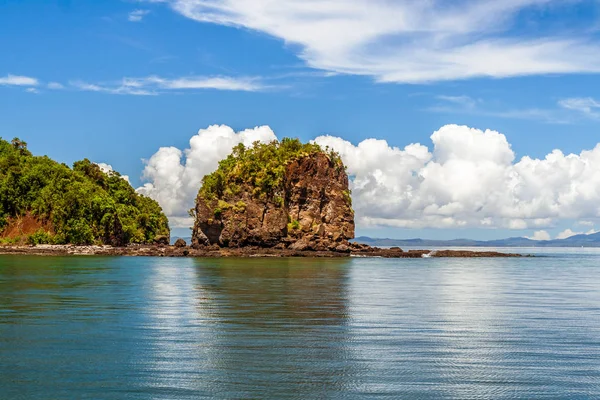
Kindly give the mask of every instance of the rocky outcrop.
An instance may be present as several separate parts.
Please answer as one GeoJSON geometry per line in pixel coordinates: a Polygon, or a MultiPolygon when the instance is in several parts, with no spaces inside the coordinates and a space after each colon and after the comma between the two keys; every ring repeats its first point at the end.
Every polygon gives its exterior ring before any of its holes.
{"type": "Polygon", "coordinates": [[[185,239],[179,238],[175,241],[174,245],[175,247],[180,248],[185,248],[187,245],[186,241],[184,240],[185,239]]]}
{"type": "Polygon", "coordinates": [[[351,205],[348,177],[341,160],[326,152],[318,151],[288,160],[281,166],[283,174],[279,183],[267,193],[262,192],[260,186],[246,182],[239,183],[230,187],[226,186],[216,195],[208,195],[201,190],[196,201],[192,246],[197,248],[215,244],[221,247],[237,248],[249,246],[268,248],[299,250],[332,251],[338,249],[343,252],[349,251],[348,240],[354,237],[354,214],[351,205]]]}
{"type": "Polygon", "coordinates": [[[263,257],[267,258],[278,257],[334,257],[338,258],[349,257],[407,258],[427,258],[446,257],[469,258],[494,257],[532,257],[527,255],[494,252],[452,251],[447,250],[434,252],[427,250],[412,250],[404,252],[400,249],[384,249],[376,248],[365,245],[360,250],[353,245],[351,253],[332,251],[296,251],[288,249],[263,248],[255,247],[231,248],[222,248],[216,245],[212,246],[202,246],[198,248],[180,248],[173,246],[143,245],[129,245],[125,247],[99,246],[49,245],[26,246],[22,245],[14,246],[6,246],[0,245],[0,254],[61,256],[66,255],[96,255],[129,256],[176,257],[211,257],[215,258],[228,257],[263,257]]]}

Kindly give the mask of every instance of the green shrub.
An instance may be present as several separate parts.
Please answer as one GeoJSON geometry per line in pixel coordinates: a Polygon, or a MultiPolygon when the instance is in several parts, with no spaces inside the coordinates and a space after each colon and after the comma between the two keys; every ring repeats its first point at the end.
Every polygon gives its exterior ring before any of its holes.
{"type": "Polygon", "coordinates": [[[344,190],[343,193],[344,199],[349,206],[352,206],[351,190],[344,190]]]}
{"type": "Polygon", "coordinates": [[[51,234],[42,229],[41,229],[29,236],[27,241],[29,245],[48,244],[53,244],[54,240],[51,234]]]}
{"type": "Polygon", "coordinates": [[[245,211],[247,207],[246,203],[242,201],[238,201],[234,206],[233,209],[235,212],[239,212],[240,213],[245,211]]]}
{"type": "Polygon", "coordinates": [[[292,220],[288,225],[288,230],[296,230],[300,229],[300,225],[299,221],[295,220],[292,220]]]}

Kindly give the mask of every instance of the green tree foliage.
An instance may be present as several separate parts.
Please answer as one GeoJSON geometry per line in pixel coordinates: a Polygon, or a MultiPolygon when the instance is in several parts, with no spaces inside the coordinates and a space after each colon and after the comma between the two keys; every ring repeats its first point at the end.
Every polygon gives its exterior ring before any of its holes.
{"type": "Polygon", "coordinates": [[[271,198],[278,194],[283,182],[286,166],[290,161],[319,152],[324,152],[342,169],[343,164],[338,154],[328,149],[324,151],[319,145],[312,143],[304,144],[297,139],[284,138],[283,140],[266,143],[255,142],[252,147],[247,148],[242,144],[237,145],[229,156],[220,162],[217,170],[203,178],[203,184],[200,192],[206,199],[217,198],[221,199],[229,191],[234,192],[237,187],[247,184],[255,188],[254,196],[271,198]]]}
{"type": "Polygon", "coordinates": [[[169,235],[168,221],[157,202],[147,197],[138,194],[117,172],[105,173],[95,164],[86,159],[75,163],[72,169],[66,165],[58,163],[45,156],[33,156],[27,149],[27,143],[15,138],[10,143],[0,138],[0,234],[11,219],[29,214],[35,217],[46,226],[52,226],[52,232],[39,231],[26,240],[33,244],[44,243],[92,244],[97,243],[120,245],[131,243],[150,243],[157,235],[169,235]]]}

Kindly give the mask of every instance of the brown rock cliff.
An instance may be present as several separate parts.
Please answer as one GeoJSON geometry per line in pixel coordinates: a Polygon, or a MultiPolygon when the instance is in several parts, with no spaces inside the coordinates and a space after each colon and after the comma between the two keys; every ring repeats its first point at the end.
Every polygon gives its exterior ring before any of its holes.
{"type": "Polygon", "coordinates": [[[348,245],[348,239],[354,238],[354,213],[352,209],[347,175],[339,157],[335,159],[329,154],[321,151],[317,151],[286,161],[282,167],[282,180],[265,196],[256,185],[246,182],[236,185],[234,190],[230,190],[226,187],[219,194],[207,196],[201,189],[196,201],[195,220],[191,244],[195,247],[214,245],[222,247],[239,247],[252,246],[286,248],[297,250],[334,250],[343,251],[348,245]]]}

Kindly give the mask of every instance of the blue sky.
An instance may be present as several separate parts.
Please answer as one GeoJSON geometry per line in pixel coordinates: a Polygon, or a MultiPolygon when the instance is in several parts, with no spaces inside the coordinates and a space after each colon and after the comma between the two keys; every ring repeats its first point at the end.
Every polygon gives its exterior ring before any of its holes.
{"type": "MultiPolygon", "coordinates": [[[[191,136],[213,124],[224,124],[238,131],[267,124],[278,137],[294,136],[306,141],[326,133],[356,144],[368,138],[384,139],[391,148],[419,143],[433,150],[431,134],[450,123],[503,133],[518,161],[523,156],[542,159],[556,148],[566,154],[594,148],[600,140],[597,130],[600,113],[598,75],[600,71],[599,4],[593,1],[514,0],[503,2],[432,2],[427,10],[402,2],[347,0],[306,1],[286,0],[273,5],[261,0],[157,1],[0,1],[0,137],[21,137],[30,143],[31,150],[69,164],[84,157],[104,163],[129,176],[135,188],[143,184],[144,159],[149,159],[162,147],[188,148],[191,136]]],[[[597,210],[575,213],[570,209],[534,217],[552,220],[534,225],[499,223],[485,229],[480,225],[416,226],[359,223],[357,233],[376,236],[449,238],[454,237],[490,238],[529,235],[541,229],[553,237],[566,229],[583,232],[596,227],[597,210]]]]}

